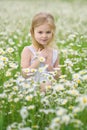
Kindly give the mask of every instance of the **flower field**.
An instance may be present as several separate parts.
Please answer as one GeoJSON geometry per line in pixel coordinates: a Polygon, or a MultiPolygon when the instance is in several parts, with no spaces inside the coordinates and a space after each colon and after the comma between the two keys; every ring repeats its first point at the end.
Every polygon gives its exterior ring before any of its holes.
{"type": "MultiPolygon", "coordinates": [[[[87,4],[86,0],[55,0],[30,0],[18,0],[12,1],[14,0],[4,0],[0,2],[0,130],[87,130],[87,4]],[[41,12],[44,11],[52,13],[54,16],[56,24],[56,35],[55,42],[58,46],[60,57],[60,64],[61,74],[60,78],[56,81],[52,79],[53,73],[50,77],[46,76],[52,81],[53,85],[46,86],[46,93],[41,93],[39,90],[39,83],[32,80],[32,78],[25,80],[21,75],[20,62],[21,52],[24,46],[31,44],[31,38],[29,30],[32,18],[37,12],[41,12]],[[32,84],[28,84],[29,81],[32,84]]],[[[34,73],[34,70],[31,71],[34,73]]],[[[41,73],[43,70],[40,70],[41,73]]]]}

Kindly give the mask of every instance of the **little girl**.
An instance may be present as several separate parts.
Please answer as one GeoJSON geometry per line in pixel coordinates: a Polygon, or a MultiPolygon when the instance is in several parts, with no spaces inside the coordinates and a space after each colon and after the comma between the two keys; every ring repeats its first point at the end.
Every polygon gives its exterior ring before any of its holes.
{"type": "Polygon", "coordinates": [[[58,50],[54,48],[56,46],[53,43],[53,41],[55,33],[55,26],[54,19],[52,15],[48,13],[39,13],[35,15],[32,21],[31,27],[30,31],[32,39],[32,44],[29,46],[24,47],[24,48],[21,55],[21,63],[22,73],[23,77],[28,78],[30,78],[32,75],[34,79],[34,81],[40,82],[42,87],[41,86],[42,91],[43,91],[46,85],[52,83],[46,78],[50,76],[48,75],[51,75],[51,72],[55,72],[55,70],[57,70],[54,76],[53,75],[54,79],[58,79],[58,78],[60,74],[60,70],[55,68],[59,68],[59,61],[58,50]],[[29,71],[26,71],[27,70],[29,71]]]}

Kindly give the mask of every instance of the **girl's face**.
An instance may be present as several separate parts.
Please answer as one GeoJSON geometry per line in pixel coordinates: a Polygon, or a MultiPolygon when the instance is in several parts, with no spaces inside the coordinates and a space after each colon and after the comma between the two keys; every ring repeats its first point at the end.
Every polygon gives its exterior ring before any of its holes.
{"type": "Polygon", "coordinates": [[[37,27],[35,27],[34,31],[34,35],[35,39],[37,42],[45,47],[46,46],[51,42],[53,35],[53,33],[51,27],[46,23],[43,24],[37,27]]]}

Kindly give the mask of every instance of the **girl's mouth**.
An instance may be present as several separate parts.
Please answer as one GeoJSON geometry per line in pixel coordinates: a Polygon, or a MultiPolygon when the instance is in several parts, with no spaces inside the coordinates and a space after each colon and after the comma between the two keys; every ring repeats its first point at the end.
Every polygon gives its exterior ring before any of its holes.
{"type": "Polygon", "coordinates": [[[49,39],[41,39],[41,41],[45,41],[44,42],[48,40],[49,39]]]}

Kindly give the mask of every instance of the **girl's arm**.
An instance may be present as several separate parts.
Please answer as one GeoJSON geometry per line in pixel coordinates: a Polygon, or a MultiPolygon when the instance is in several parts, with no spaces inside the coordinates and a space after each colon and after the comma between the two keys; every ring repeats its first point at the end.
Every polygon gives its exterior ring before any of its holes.
{"type": "Polygon", "coordinates": [[[41,62],[37,59],[35,59],[35,61],[31,64],[33,65],[30,65],[31,59],[31,55],[32,57],[31,51],[26,47],[25,47],[22,52],[21,55],[21,65],[22,73],[23,77],[27,78],[28,76],[27,77],[28,72],[22,70],[24,69],[28,69],[26,68],[31,69],[37,69],[40,63],[41,62]]]}

